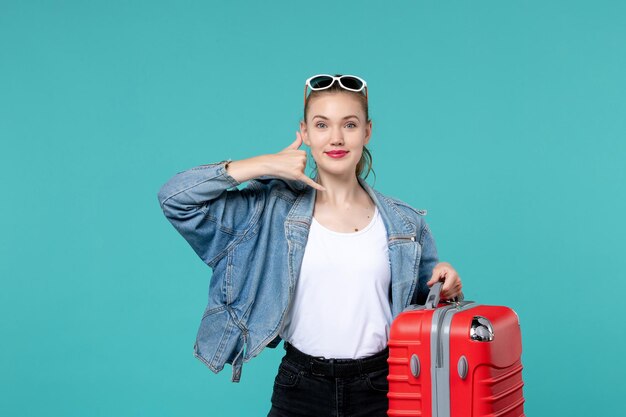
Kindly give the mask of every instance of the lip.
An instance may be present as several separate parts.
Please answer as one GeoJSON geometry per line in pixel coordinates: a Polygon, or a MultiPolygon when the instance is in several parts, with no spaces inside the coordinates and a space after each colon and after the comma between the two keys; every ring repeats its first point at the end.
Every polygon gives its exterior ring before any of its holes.
{"type": "Polygon", "coordinates": [[[339,150],[335,150],[333,151],[329,151],[325,152],[327,155],[333,158],[337,158],[336,159],[344,157],[348,152],[349,151],[339,150]]]}

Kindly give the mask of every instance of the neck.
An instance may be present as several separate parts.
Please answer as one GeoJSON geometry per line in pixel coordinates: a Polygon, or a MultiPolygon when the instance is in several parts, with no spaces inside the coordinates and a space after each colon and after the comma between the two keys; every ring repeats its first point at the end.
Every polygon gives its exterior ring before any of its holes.
{"type": "Polygon", "coordinates": [[[354,204],[362,199],[365,192],[359,183],[355,174],[353,173],[341,176],[332,175],[326,173],[318,172],[318,182],[327,189],[321,192],[316,192],[316,202],[333,206],[349,206],[354,204]]]}

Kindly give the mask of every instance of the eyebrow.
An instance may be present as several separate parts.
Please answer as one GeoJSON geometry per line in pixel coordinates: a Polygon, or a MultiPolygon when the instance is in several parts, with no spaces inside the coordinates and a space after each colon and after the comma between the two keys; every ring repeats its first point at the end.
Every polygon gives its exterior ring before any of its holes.
{"type": "MultiPolygon", "coordinates": [[[[357,120],[361,120],[355,115],[350,115],[343,117],[343,120],[351,118],[356,118],[357,120]]],[[[322,115],[316,115],[312,118],[315,119],[316,117],[321,118],[327,120],[329,120],[330,119],[322,115]]]]}

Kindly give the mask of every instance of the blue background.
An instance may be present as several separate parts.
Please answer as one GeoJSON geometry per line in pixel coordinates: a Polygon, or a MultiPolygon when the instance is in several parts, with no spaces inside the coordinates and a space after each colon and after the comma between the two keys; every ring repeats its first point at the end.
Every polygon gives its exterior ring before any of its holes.
{"type": "Polygon", "coordinates": [[[624,415],[624,277],[626,114],[626,3],[619,1],[479,1],[311,2],[19,1],[1,0],[0,5],[0,171],[2,182],[0,213],[0,414],[4,416],[264,416],[268,410],[272,384],[282,349],[268,350],[244,366],[241,384],[230,383],[230,366],[217,376],[191,355],[211,272],[163,217],[155,194],[174,173],[201,164],[280,151],[294,140],[302,112],[303,80],[315,73],[353,73],[368,80],[373,133],[371,144],[378,190],[426,210],[442,259],[453,263],[463,279],[467,299],[513,307],[522,320],[526,412],[530,417],[624,415]]]}

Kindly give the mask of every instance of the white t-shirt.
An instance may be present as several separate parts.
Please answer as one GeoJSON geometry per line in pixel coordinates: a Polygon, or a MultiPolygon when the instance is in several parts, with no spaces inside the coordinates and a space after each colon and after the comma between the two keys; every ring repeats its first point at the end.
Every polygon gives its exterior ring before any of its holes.
{"type": "Polygon", "coordinates": [[[325,228],[313,218],[304,255],[303,261],[293,300],[287,313],[280,336],[301,351],[310,355],[331,358],[359,358],[375,354],[386,348],[392,319],[389,296],[391,275],[385,226],[376,205],[374,217],[364,229],[351,233],[341,233],[325,228]]]}

